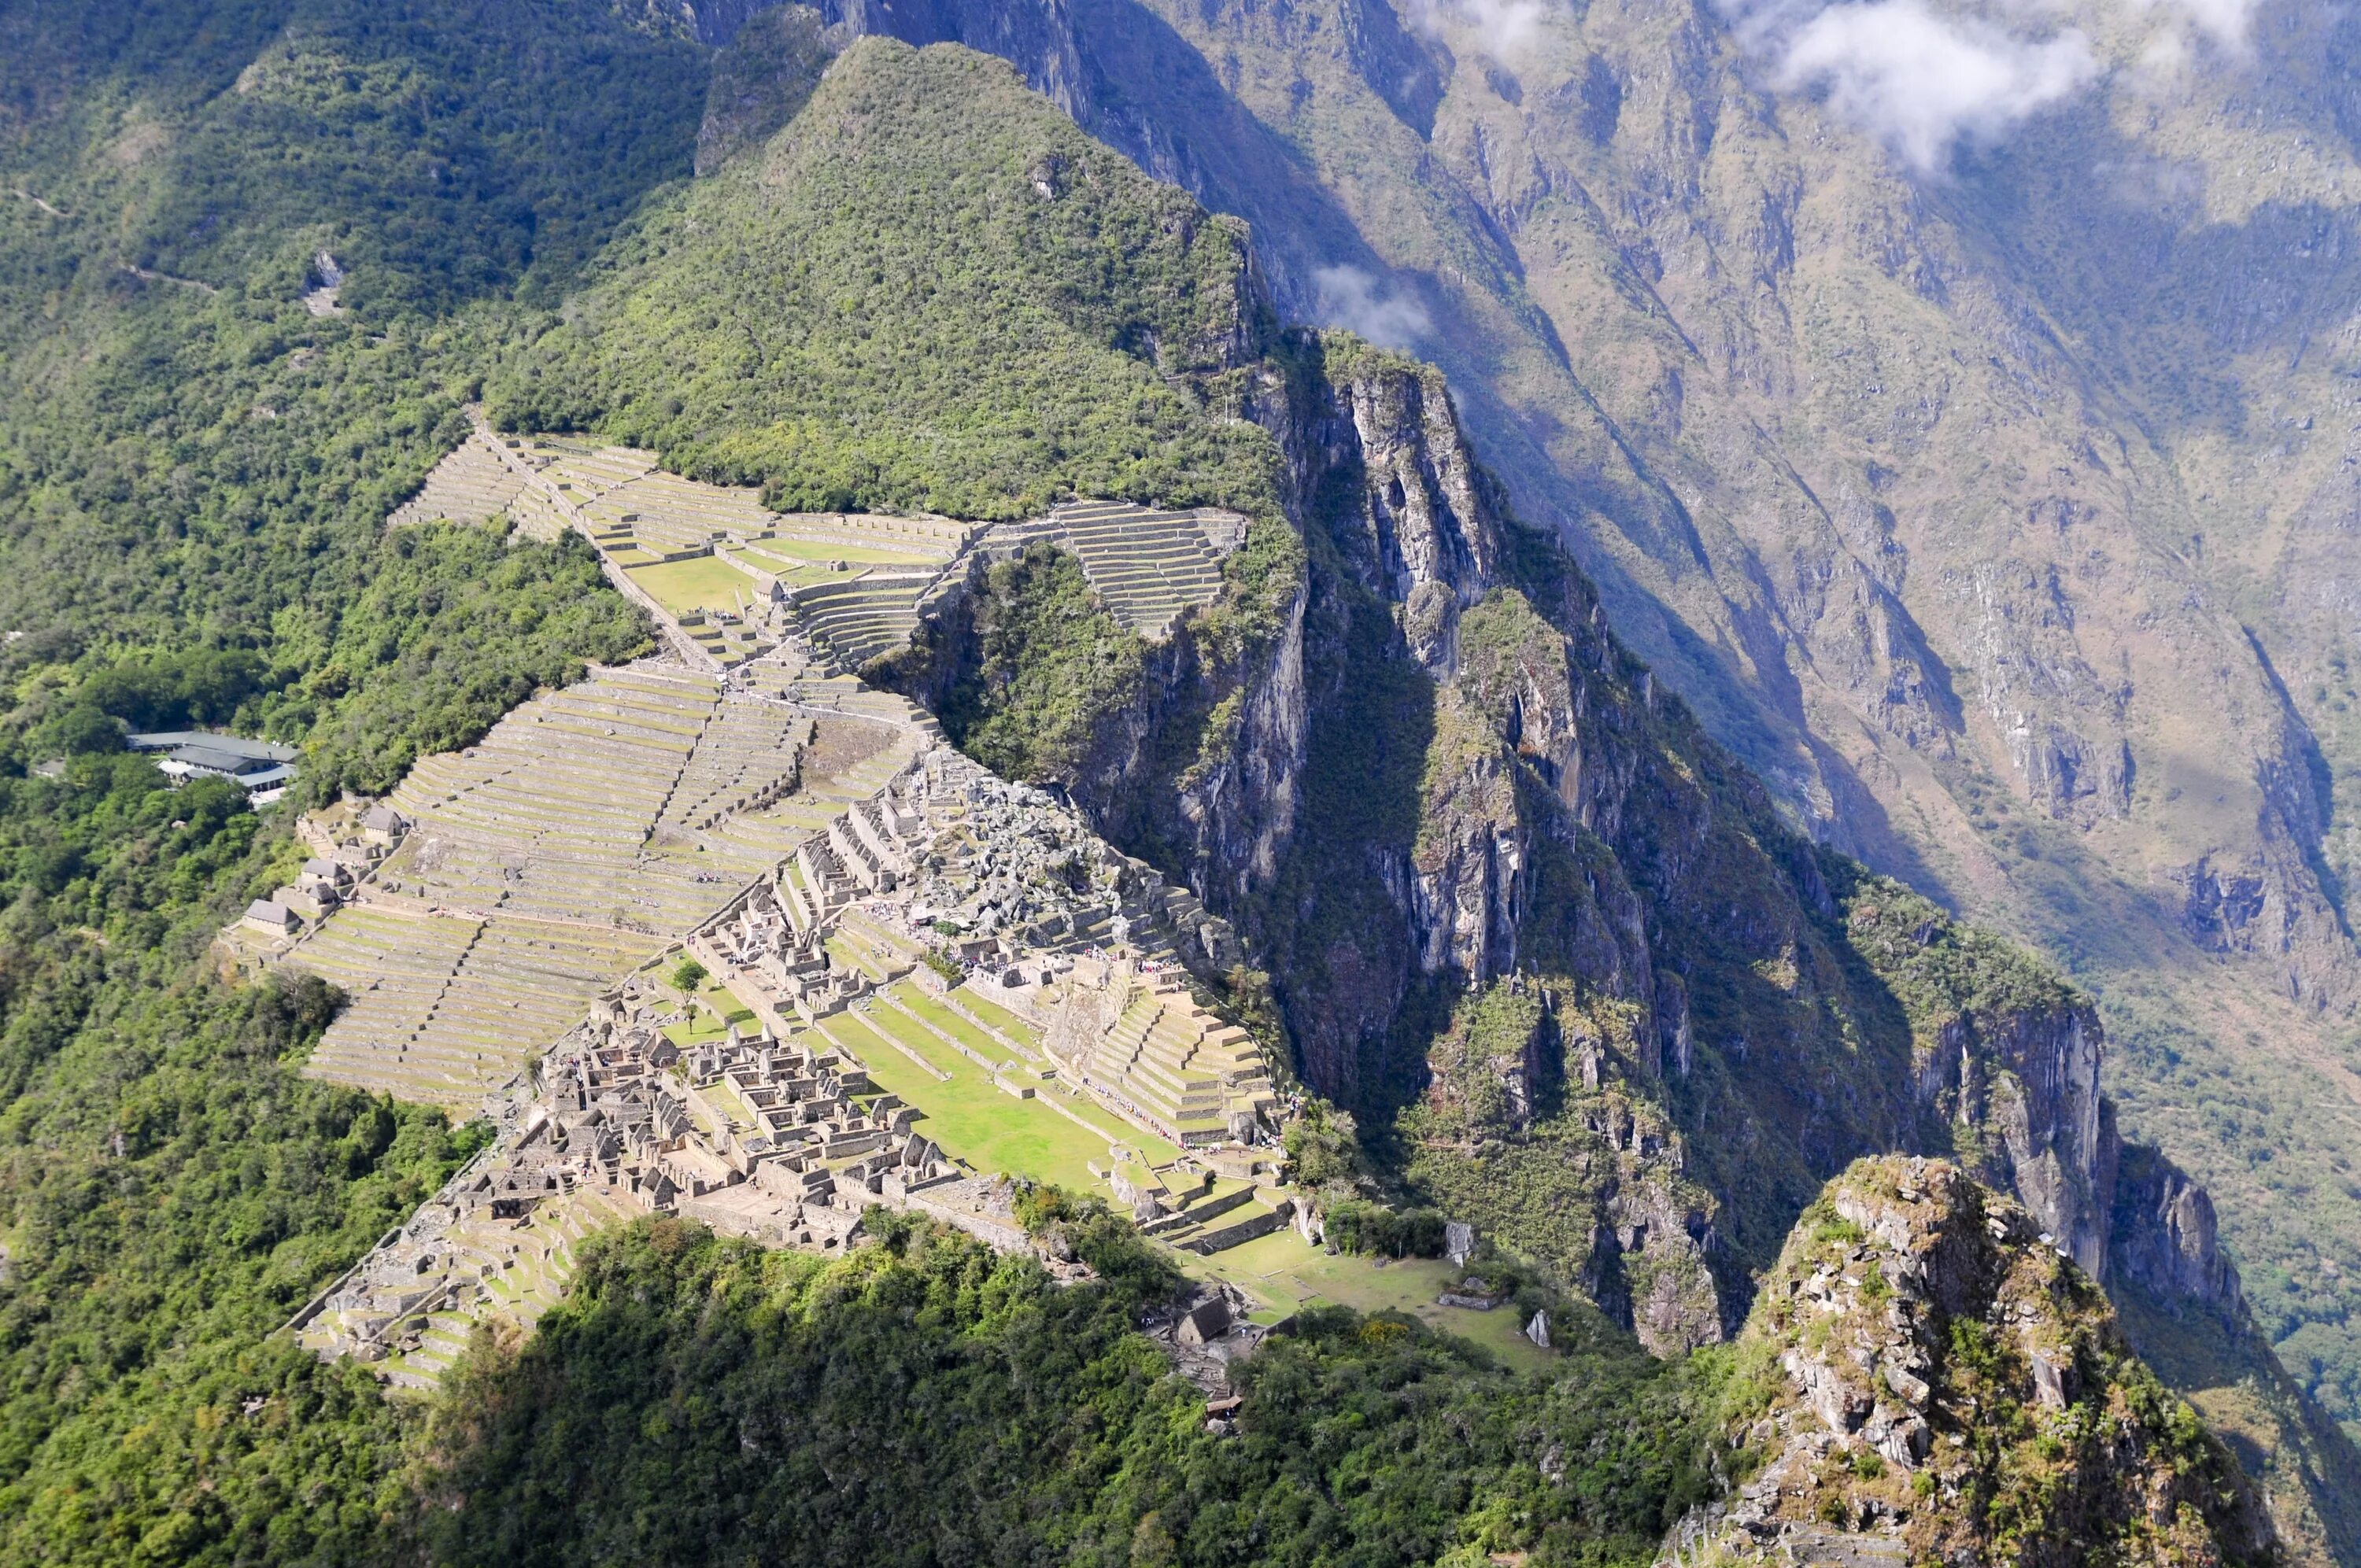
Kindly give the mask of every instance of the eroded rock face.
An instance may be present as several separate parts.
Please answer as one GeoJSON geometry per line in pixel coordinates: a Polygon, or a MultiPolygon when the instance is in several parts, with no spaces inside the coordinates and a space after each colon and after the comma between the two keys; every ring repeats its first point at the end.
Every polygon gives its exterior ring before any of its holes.
{"type": "MultiPolygon", "coordinates": [[[[1173,726],[1214,695],[1186,639],[1158,652],[1139,702],[1103,717],[1097,746],[1066,785],[1117,842],[1154,842],[1276,976],[1306,1079],[1356,1109],[1371,1105],[1385,1036],[1419,994],[1546,978],[1551,1025],[1494,1062],[1414,1065],[1424,1081],[1480,1078],[1510,1106],[1506,1123],[1447,1130],[1499,1190],[1532,1191],[1550,1161],[1548,1206],[1580,1210],[1579,1224],[1536,1214],[1519,1242],[1588,1284],[1609,1312],[1664,1353],[1719,1339],[1746,1313],[1752,1280],[1830,1166],[1878,1149],[1964,1150],[1980,1176],[2010,1189],[2089,1273],[2105,1270],[2115,1145],[2101,1116],[2102,1030],[2087,1001],[2047,975],[1920,999],[1917,1038],[1873,1036],[1876,1002],[1848,975],[1843,948],[1878,951],[1883,981],[1920,993],[1914,965],[1950,977],[1996,967],[1924,900],[1834,894],[1815,854],[1785,833],[1759,784],[1722,759],[1609,636],[1588,583],[1568,566],[1516,558],[1549,548],[1520,533],[1467,448],[1439,377],[1397,355],[1325,344],[1323,377],[1259,384],[1244,406],[1279,438],[1312,545],[1308,578],[1279,635],[1221,695],[1238,707],[1234,742],[1176,782],[1159,775],[1173,726]],[[1306,808],[1348,725],[1359,687],[1387,679],[1424,696],[1400,836],[1361,828],[1323,849],[1333,823],[1306,808]],[[1357,915],[1324,947],[1305,944],[1306,916],[1354,894],[1357,915]]],[[[1329,786],[1365,795],[1383,783],[1349,776],[1329,786]]]]}
{"type": "Polygon", "coordinates": [[[1867,1561],[2203,1564],[2277,1561],[2272,1528],[2230,1455],[2125,1347],[2099,1288],[2059,1249],[2043,1244],[2026,1211],[1944,1162],[1891,1157],[1857,1162],[1806,1212],[1764,1286],[1741,1344],[1769,1376],[1760,1409],[1741,1412],[1746,1451],[1764,1461],[1731,1498],[1675,1535],[1694,1546],[1708,1539],[1738,1560],[1822,1560],[1836,1551],[1867,1561]]]}
{"type": "Polygon", "coordinates": [[[2107,1264],[2109,1210],[2103,1174],[2112,1156],[2112,1128],[2103,1128],[2100,1082],[2103,1029],[2091,1004],[2079,999],[2062,1006],[1964,1017],[1943,1033],[1942,1054],[1960,1053],[1963,1088],[1960,1104],[1963,1116],[1995,1135],[1981,1174],[2016,1196],[2055,1243],[2092,1277],[2103,1277],[2107,1264]]]}
{"type": "Polygon", "coordinates": [[[2213,1205],[2205,1190],[2156,1149],[2131,1145],[2123,1148],[2113,1189],[2114,1243],[2110,1260],[2110,1278],[2135,1284],[2163,1303],[2204,1308],[2232,1328],[2243,1326],[2245,1302],[2238,1273],[2219,1249],[2213,1205]]]}
{"type": "MultiPolygon", "coordinates": [[[[1843,1161],[1883,1149],[1960,1154],[1982,1177],[2009,1187],[2088,1273],[2107,1267],[2114,1144],[2101,1117],[2101,1030],[2087,1003],[2057,982],[1893,1005],[1856,973],[1862,898],[1831,890],[1842,870],[1786,829],[1763,786],[1730,760],[1609,631],[1598,593],[1549,535],[1521,526],[1470,449],[1450,394],[1434,368],[1336,335],[1263,332],[1274,311],[1249,267],[1233,278],[1235,338],[1209,349],[1196,385],[1269,432],[1283,459],[1287,510],[1306,541],[1305,576],[1266,639],[1225,664],[1183,636],[1154,650],[1135,698],[1097,717],[1093,745],[1061,783],[1105,836],[1172,871],[1237,929],[1249,961],[1270,970],[1307,1080],[1355,1110],[1389,1117],[1439,1073],[1402,1019],[1414,1008],[1530,975],[1568,1003],[1556,1017],[1614,1017],[1614,1027],[1551,1035],[1497,1068],[1509,1124],[1454,1131],[1463,1161],[1494,1181],[1468,1200],[1488,1206],[1547,1179],[1521,1245],[1591,1285],[1611,1313],[1666,1352],[1719,1338],[1742,1318],[1794,1216],[1843,1161]]],[[[1895,938],[1913,952],[1958,959],[1946,917],[1928,905],[1895,938]]],[[[964,598],[951,595],[936,619],[944,679],[960,662],[964,598]]],[[[1941,702],[1897,674],[1897,704],[1941,702]]]]}

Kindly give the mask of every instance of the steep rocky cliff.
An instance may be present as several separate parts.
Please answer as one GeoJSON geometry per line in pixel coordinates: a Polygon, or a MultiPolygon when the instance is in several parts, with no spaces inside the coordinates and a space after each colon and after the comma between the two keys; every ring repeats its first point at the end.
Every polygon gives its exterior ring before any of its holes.
{"type": "MultiPolygon", "coordinates": [[[[2098,1275],[2118,1245],[2165,1288],[2163,1311],[2209,1311],[2230,1277],[2183,1192],[2117,1202],[2118,1171],[2157,1168],[2121,1151],[2099,1090],[2103,1031],[2088,1002],[2019,952],[1796,832],[1773,795],[1609,629],[1609,605],[1554,530],[1529,527],[1474,452],[1439,371],[1345,334],[1284,331],[1243,235],[1174,201],[1140,199],[1187,290],[1126,321],[1074,319],[1148,363],[1198,411],[1269,438],[1275,486],[1213,609],[1148,644],[1109,618],[1071,562],[1042,547],[988,565],[937,605],[918,649],[873,671],[934,704],[952,735],[996,767],[1064,786],[1115,841],[1185,881],[1241,935],[1246,966],[1209,953],[1208,977],[1250,1010],[1269,997],[1305,1080],[1354,1113],[1382,1179],[1477,1223],[1557,1272],[1664,1354],[1728,1336],[1821,1184],[1858,1157],[1893,1150],[1945,1155],[2020,1195],[2041,1229],[2098,1275]]],[[[1079,203],[1127,202],[1116,170],[1038,126],[1004,139],[1026,167],[986,172],[1031,231],[1063,236],[1079,203]]],[[[784,132],[693,208],[774,200],[763,182],[865,120],[784,132]]],[[[647,314],[653,294],[625,275],[574,333],[647,314]]],[[[707,310],[699,286],[667,256],[661,269],[685,323],[707,310]]],[[[746,411],[728,401],[679,423],[707,444],[746,411]]],[[[1174,479],[1124,479],[1159,500],[1174,479]]],[[[928,78],[964,88],[974,71],[937,70],[928,78]]]]}
{"type": "Polygon", "coordinates": [[[1851,98],[1800,90],[1778,70],[1789,28],[1817,10],[1667,0],[1499,6],[1452,0],[1068,0],[891,5],[829,3],[832,20],[999,49],[1095,135],[1255,228],[1257,253],[1287,314],[1355,326],[1437,360],[1522,515],[1570,542],[1623,636],[1810,833],[2061,955],[2102,996],[2125,1047],[2115,1080],[2126,1121],[2213,1185],[2232,1242],[2273,1277],[2257,1308],[2348,1418],[2361,1412],[2361,1231],[2342,1192],[2361,1134],[2301,1106],[2361,1102],[2342,1050],[2358,972],[2342,892],[2361,858],[2350,800],[2361,765],[2352,577],[2351,286],[2361,193],[2349,82],[2361,21],[2334,9],[2248,6],[1984,8],[1985,27],[2079,28],[2093,64],[2083,88],[1994,138],[1894,151],[1851,98]]]}
{"type": "Polygon", "coordinates": [[[2004,1561],[2030,1565],[2260,1563],[2278,1560],[2267,1511],[2228,1452],[2129,1353],[2096,1284],[2041,1236],[2024,1211],[1939,1161],[1886,1158],[1854,1165],[1811,1208],[1768,1277],[1741,1341],[1741,1353],[1766,1367],[1767,1408],[1748,1412],[1742,1442],[1756,1468],[1730,1500],[1684,1521],[1665,1552],[1670,1561],[1955,1562],[2004,1561]]]}
{"type": "MultiPolygon", "coordinates": [[[[1274,990],[1305,1080],[1355,1112],[1367,1144],[1392,1180],[1555,1268],[1663,1354],[1728,1336],[1819,1186],[1854,1158],[1894,1149],[1946,1156],[2019,1198],[2040,1234],[2095,1278],[2121,1266],[2168,1314],[2198,1312],[2242,1337],[2253,1365],[2279,1378],[2215,1243],[2205,1197],[2151,1149],[2123,1147],[2100,1087],[2104,1030],[2091,1003],[2017,948],[1792,832],[1767,794],[1614,639],[1598,597],[1554,541],[1519,523],[1468,446],[1437,372],[1352,338],[1292,334],[1265,345],[1237,406],[1274,433],[1287,459],[1289,512],[1303,526],[1305,573],[1268,644],[1215,692],[1198,689],[1188,638],[1152,654],[1131,698],[1094,716],[1093,742],[1055,776],[1121,842],[1162,861],[1234,923],[1274,990]],[[1184,723],[1197,751],[1177,775],[1159,734],[1218,704],[1242,716],[1235,726],[1184,723]]],[[[958,667],[996,635],[1011,669],[1050,624],[996,580],[978,580],[936,625],[925,682],[979,689],[958,667]]],[[[2284,1488],[2290,1538],[2324,1538],[2301,1486],[2311,1448],[2279,1431],[2255,1456],[2284,1488]]]]}
{"type": "MultiPolygon", "coordinates": [[[[2093,1270],[2103,1267],[2108,1209],[2098,1083],[2100,1028],[2087,1003],[2003,944],[1958,928],[1931,905],[1817,850],[1784,828],[1766,795],[1613,639],[1596,595],[1552,541],[1515,522],[1461,434],[1453,403],[1435,371],[1348,338],[1274,342],[1240,407],[1275,431],[1287,455],[1291,511],[1304,520],[1309,576],[1272,608],[1270,640],[1212,691],[1198,640],[1181,636],[1147,653],[1138,680],[1100,710],[1058,779],[1119,839],[1159,853],[1238,926],[1274,980],[1308,1081],[1379,1124],[1435,1080],[1428,1048],[1457,998],[1531,981],[1555,1037],[1523,1078],[1595,1088],[1620,1073],[1692,1124],[1727,1114],[1743,1134],[1716,1143],[1783,1149],[1794,1187],[1729,1239],[1758,1266],[1826,1175],[1864,1149],[1977,1135],[1990,1162],[2093,1270]],[[1175,774],[1169,732],[1184,719],[1199,749],[1175,774]]],[[[944,700],[993,634],[1016,641],[995,655],[1015,667],[1047,632],[998,577],[979,581],[940,609],[911,688],[944,700]]],[[[1530,1123],[1548,1102],[1529,1087],[1517,1119],[1530,1123]]],[[[1736,1164],[1726,1146],[1697,1157],[1736,1164]]]]}

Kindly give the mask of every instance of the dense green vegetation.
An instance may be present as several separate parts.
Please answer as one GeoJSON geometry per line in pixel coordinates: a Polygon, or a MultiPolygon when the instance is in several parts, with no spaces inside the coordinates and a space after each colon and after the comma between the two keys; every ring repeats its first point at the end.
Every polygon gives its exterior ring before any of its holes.
{"type": "MultiPolygon", "coordinates": [[[[427,1421],[380,1398],[364,1367],[320,1365],[270,1332],[470,1153],[479,1135],[296,1073],[337,1000],[317,985],[230,984],[213,972],[209,934],[298,858],[285,829],[220,784],[176,790],[118,745],[117,725],[225,724],[302,742],[307,795],[388,787],[420,752],[463,744],[536,687],[647,645],[584,547],[380,523],[463,431],[473,397],[512,422],[589,427],[796,506],[895,506],[1013,518],[1073,492],[1237,506],[1255,520],[1222,605],[1152,653],[1095,608],[1071,559],[1043,552],[994,569],[949,713],[978,754],[1018,773],[1071,769],[1154,675],[1188,693],[1148,740],[1158,779],[1179,784],[1218,760],[1306,561],[1280,510],[1275,444],[1232,411],[1323,351],[1257,319],[1239,229],[1139,177],[981,58],[870,42],[815,87],[808,57],[743,126],[711,181],[684,187],[710,66],[666,5],[583,0],[267,0],[261,5],[27,2],[0,16],[0,1563],[437,1560],[1202,1563],[1636,1562],[1720,1476],[1733,1363],[1711,1353],[1665,1366],[1585,1312],[1560,1325],[1561,1375],[1523,1378],[1404,1318],[1312,1311],[1242,1369],[1236,1435],[1207,1431],[1200,1399],[1135,1331],[1175,1281],[1126,1230],[1093,1207],[1032,1194],[1025,1212],[1100,1268],[1097,1282],[1061,1289],[1038,1266],[878,1217],[883,1245],[836,1262],[768,1255],[664,1223],[593,1246],[579,1288],[527,1344],[489,1336],[427,1421]],[[818,111],[764,147],[752,141],[808,90],[818,111]]],[[[1432,686],[1375,655],[1323,723],[1334,748],[1307,796],[1325,832],[1289,872],[1290,972],[1351,984],[1357,841],[1410,845],[1439,730],[1432,686]]],[[[1565,1159],[1485,1075],[1530,1005],[1479,994],[1455,1018],[1441,989],[1377,1061],[1389,1107],[1433,1063],[1464,1092],[1410,1131],[1565,1159]]],[[[1345,1246],[1428,1253],[1442,1215],[1344,1201],[1331,1214],[1345,1246]]],[[[1334,1197],[1366,1175],[1340,1113],[1290,1139],[1301,1175],[1334,1197]]],[[[1395,634],[1367,598],[1325,609],[1356,658],[1395,634]]],[[[1507,615],[1477,653],[1529,643],[1539,622],[1507,615]]],[[[712,91],[732,104],[763,83],[744,59],[712,91]]],[[[1716,1018],[1773,1006],[1759,984],[1716,1018]]]]}
{"type": "Polygon", "coordinates": [[[965,751],[1005,777],[1027,779],[1070,777],[1082,766],[1104,717],[1133,705],[1145,674],[1146,644],[1098,603],[1073,555],[1037,544],[1024,557],[991,566],[974,619],[975,653],[959,663],[956,680],[937,708],[948,731],[965,751]]]}
{"type": "Polygon", "coordinates": [[[615,247],[589,290],[490,382],[493,414],[510,428],[581,428],[663,452],[669,467],[721,482],[759,484],[785,510],[921,509],[965,518],[1021,518],[1073,494],[1235,507],[1276,523],[1275,451],[1258,428],[1204,415],[1265,330],[1246,291],[1244,231],[1149,180],[1031,95],[1003,61],[865,38],[822,81],[798,128],[660,205],[615,247]]]}
{"type": "Polygon", "coordinates": [[[96,1563],[356,1560],[374,1553],[407,1508],[401,1421],[362,1368],[324,1365],[269,1332],[415,1205],[473,1146],[434,1113],[303,1080],[294,1070],[335,1002],[318,988],[219,984],[205,951],[215,927],[280,879],[301,851],[224,784],[170,790],[150,762],[118,751],[117,725],[228,724],[304,742],[308,789],[385,788],[418,751],[465,742],[535,686],[645,645],[640,618],[600,588],[589,554],[442,528],[384,535],[381,521],[459,433],[473,364],[512,292],[555,289],[639,190],[686,167],[704,70],[701,50],[620,26],[604,8],[543,1],[157,5],[11,5],[0,19],[0,134],[12,185],[0,215],[0,620],[11,631],[0,669],[0,1560],[96,1563]],[[324,247],[345,268],[341,314],[314,316],[299,302],[324,247]]]}
{"type": "MultiPolygon", "coordinates": [[[[109,5],[12,13],[27,47],[0,64],[0,97],[40,107],[3,126],[27,199],[0,203],[0,619],[23,635],[12,653],[61,666],[76,656],[244,660],[246,691],[205,695],[254,705],[225,715],[296,738],[376,680],[380,696],[340,708],[379,755],[351,762],[355,781],[381,784],[418,745],[445,744],[582,655],[614,657],[638,642],[634,622],[612,604],[578,606],[594,577],[586,554],[525,550],[499,568],[484,542],[382,538],[380,521],[465,428],[458,409],[511,295],[561,288],[596,233],[654,180],[686,170],[702,80],[700,51],[552,0],[381,6],[314,0],[258,8],[109,5]],[[343,315],[314,316],[299,302],[323,247],[343,261],[343,315]]],[[[148,691],[92,697],[127,718],[157,717],[148,691]]]]}
{"type": "Polygon", "coordinates": [[[291,1070],[336,1001],[317,983],[224,987],[203,978],[203,950],[217,926],[289,853],[224,782],[170,789],[147,759],[104,751],[72,758],[58,778],[26,776],[14,746],[0,797],[0,1231],[6,1247],[0,1327],[0,1562],[109,1563],[299,1557],[358,1548],[401,1499],[398,1421],[358,1368],[324,1366],[269,1332],[429,1192],[473,1146],[439,1114],[300,1080],[291,1070]]]}
{"type": "Polygon", "coordinates": [[[1609,1335],[1569,1332],[1577,1373],[1546,1380],[1520,1376],[1404,1317],[1319,1310],[1241,1366],[1235,1436],[1207,1433],[1202,1401],[1134,1326],[1173,1280],[1120,1222],[1067,1205],[1059,1226],[1103,1274],[1099,1283],[1060,1288],[1037,1264],[874,1214],[884,1244],[836,1261],[761,1251],[664,1220],[609,1235],[591,1249],[572,1294],[521,1347],[484,1337],[438,1407],[427,1541],[437,1558],[456,1563],[1106,1563],[1127,1564],[1480,1563],[1491,1552],[1531,1551],[1535,1564],[1645,1563],[1668,1522],[1709,1488],[1730,1363],[1714,1355],[1665,1366],[1609,1335]]]}
{"type": "Polygon", "coordinates": [[[1363,1201],[1350,1200],[1334,1204],[1323,1216],[1324,1240],[1340,1252],[1397,1258],[1441,1256],[1444,1252],[1446,1221],[1442,1212],[1429,1207],[1399,1210],[1363,1201]]]}

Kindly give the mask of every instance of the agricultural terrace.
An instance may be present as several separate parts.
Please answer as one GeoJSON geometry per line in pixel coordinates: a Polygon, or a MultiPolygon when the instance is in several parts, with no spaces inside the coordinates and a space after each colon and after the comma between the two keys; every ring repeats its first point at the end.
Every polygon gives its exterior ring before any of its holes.
{"type": "Polygon", "coordinates": [[[1527,1339],[1514,1307],[1504,1306],[1488,1311],[1442,1305],[1437,1298],[1458,1285],[1466,1270],[1439,1259],[1387,1260],[1362,1255],[1326,1253],[1289,1227],[1211,1255],[1180,1260],[1193,1274],[1235,1285],[1259,1304],[1254,1319],[1270,1322],[1308,1306],[1345,1305],[1367,1314],[1391,1310],[1418,1317],[1434,1328],[1476,1342],[1520,1370],[1541,1371],[1552,1366],[1551,1354],[1527,1339]]]}
{"type": "Polygon", "coordinates": [[[866,1065],[874,1082],[922,1113],[921,1129],[949,1152],[976,1170],[1001,1172],[1082,1190],[1105,1190],[1099,1172],[1108,1168],[1117,1148],[1135,1147],[1160,1165],[1180,1152],[1043,1076],[1040,1057],[1024,1062],[905,979],[878,994],[871,1003],[822,1021],[829,1038],[866,1065]]]}
{"type": "Polygon", "coordinates": [[[277,959],[323,975],[354,995],[310,1060],[314,1076],[467,1109],[573,1026],[601,991],[696,925],[851,802],[873,795],[907,757],[908,732],[866,718],[817,718],[678,666],[648,665],[601,671],[577,685],[533,699],[511,714],[476,748],[422,759],[389,801],[408,827],[401,841],[345,907],[329,915],[277,959]]]}
{"type": "Polygon", "coordinates": [[[628,567],[629,577],[672,614],[681,616],[719,610],[737,614],[756,602],[763,590],[753,578],[720,558],[708,555],[628,567]]]}

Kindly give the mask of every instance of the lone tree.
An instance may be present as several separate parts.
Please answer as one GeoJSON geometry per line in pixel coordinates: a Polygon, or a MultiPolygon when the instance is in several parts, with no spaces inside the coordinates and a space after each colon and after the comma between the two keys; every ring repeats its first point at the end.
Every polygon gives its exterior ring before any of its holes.
{"type": "Polygon", "coordinates": [[[708,977],[708,971],[699,961],[691,957],[685,957],[672,973],[671,981],[675,988],[685,993],[691,992],[702,986],[708,977]]]}

